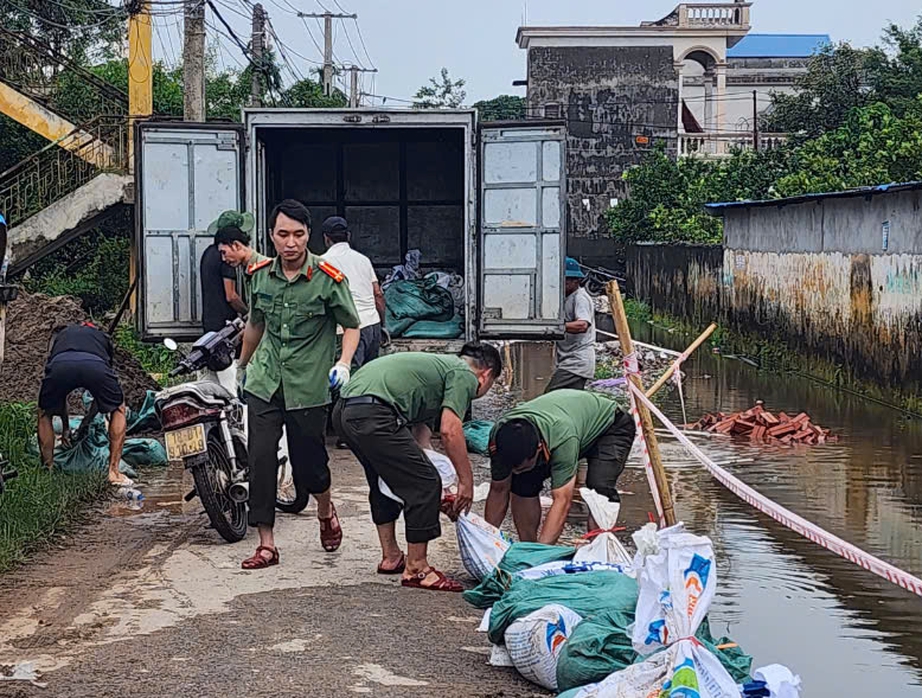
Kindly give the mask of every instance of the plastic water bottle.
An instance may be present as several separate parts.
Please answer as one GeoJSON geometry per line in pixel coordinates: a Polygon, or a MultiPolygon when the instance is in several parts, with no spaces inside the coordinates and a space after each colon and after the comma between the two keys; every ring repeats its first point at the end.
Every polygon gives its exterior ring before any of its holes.
{"type": "Polygon", "coordinates": [[[131,505],[140,508],[143,506],[144,495],[141,491],[133,487],[127,486],[122,486],[118,488],[117,493],[118,498],[126,500],[131,505]]]}

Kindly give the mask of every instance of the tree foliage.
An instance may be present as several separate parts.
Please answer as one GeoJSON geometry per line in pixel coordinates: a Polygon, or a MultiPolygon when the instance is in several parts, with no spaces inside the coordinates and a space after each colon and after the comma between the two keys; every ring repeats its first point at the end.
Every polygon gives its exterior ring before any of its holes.
{"type": "Polygon", "coordinates": [[[477,101],[473,106],[478,112],[481,121],[520,120],[526,118],[526,100],[522,97],[510,95],[501,95],[490,100],[477,101]]]}
{"type": "Polygon", "coordinates": [[[773,96],[774,110],[762,125],[764,129],[795,134],[786,147],[759,152],[741,151],[721,161],[689,158],[673,161],[660,149],[650,154],[641,165],[625,173],[631,197],[610,211],[607,218],[611,234],[620,241],[721,242],[721,222],[703,212],[704,203],[777,198],[902,182],[922,180],[922,20],[908,31],[892,25],[885,30],[883,46],[862,51],[845,44],[827,47],[811,60],[807,73],[799,80],[795,94],[773,96]]]}
{"type": "Polygon", "coordinates": [[[439,78],[430,78],[429,84],[421,87],[414,96],[414,107],[422,109],[431,109],[458,108],[463,104],[466,94],[464,87],[467,82],[463,79],[453,80],[450,76],[447,68],[442,67],[439,78]]]}
{"type": "Polygon", "coordinates": [[[76,63],[84,63],[92,58],[111,56],[115,49],[125,41],[127,13],[104,0],[17,0],[0,3],[0,21],[3,27],[11,31],[27,33],[62,53],[76,63]]]}

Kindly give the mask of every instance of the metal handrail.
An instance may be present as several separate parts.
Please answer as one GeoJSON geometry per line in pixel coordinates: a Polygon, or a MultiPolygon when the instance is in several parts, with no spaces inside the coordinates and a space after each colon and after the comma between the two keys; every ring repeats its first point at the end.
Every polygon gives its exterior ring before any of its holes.
{"type": "Polygon", "coordinates": [[[0,210],[4,211],[9,226],[13,227],[82,186],[103,172],[125,172],[128,168],[128,144],[129,124],[123,116],[106,116],[95,118],[0,174],[0,210]]]}

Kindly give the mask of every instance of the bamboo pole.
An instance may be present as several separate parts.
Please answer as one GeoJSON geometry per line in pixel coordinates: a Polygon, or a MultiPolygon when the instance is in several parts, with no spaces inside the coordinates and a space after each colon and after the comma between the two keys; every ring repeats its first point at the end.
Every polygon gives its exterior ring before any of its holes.
{"type": "Polygon", "coordinates": [[[646,391],[646,395],[649,399],[664,386],[680,368],[683,361],[685,360],[705,342],[718,327],[716,323],[712,323],[686,350],[670,367],[650,389],[646,391]]]}
{"type": "MultiPolygon", "coordinates": [[[[655,481],[663,511],[663,517],[667,526],[675,525],[676,519],[671,492],[662,461],[651,415],[647,407],[635,398],[635,403],[639,414],[644,438],[647,444],[655,481]]],[[[619,286],[615,280],[608,282],[607,289],[611,312],[622,349],[625,358],[633,354],[634,350],[627,317],[624,308],[619,286]]],[[[640,390],[643,391],[643,384],[638,374],[627,374],[627,379],[640,390]]]]}

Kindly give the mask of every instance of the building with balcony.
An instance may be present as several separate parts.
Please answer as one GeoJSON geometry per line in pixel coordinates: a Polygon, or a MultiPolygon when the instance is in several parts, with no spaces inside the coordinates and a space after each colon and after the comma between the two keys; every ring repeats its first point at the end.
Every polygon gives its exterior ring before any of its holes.
{"type": "Polygon", "coordinates": [[[594,237],[605,228],[604,213],[627,195],[622,172],[640,161],[654,144],[663,143],[672,156],[724,157],[736,147],[772,147],[784,138],[783,134],[761,133],[756,144],[754,137],[756,116],[769,106],[772,92],[791,91],[816,50],[830,41],[828,35],[772,35],[751,33],[752,2],[681,3],[666,17],[636,26],[520,27],[516,43],[527,52],[527,114],[532,118],[566,118],[569,127],[568,158],[569,232],[571,240],[594,237]]]}

